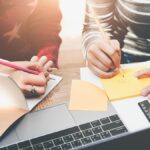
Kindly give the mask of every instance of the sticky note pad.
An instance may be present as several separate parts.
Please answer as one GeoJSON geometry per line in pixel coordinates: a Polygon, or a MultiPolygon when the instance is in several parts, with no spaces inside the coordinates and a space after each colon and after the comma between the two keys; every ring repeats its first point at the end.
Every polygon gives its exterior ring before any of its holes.
{"type": "Polygon", "coordinates": [[[108,99],[106,94],[105,91],[88,82],[79,80],[73,80],[72,83],[71,92],[69,108],[71,110],[78,110],[95,111],[107,111],[107,105],[108,99]]]}
{"type": "Polygon", "coordinates": [[[141,70],[141,68],[133,68],[131,69],[124,69],[123,72],[124,74],[124,78],[119,72],[115,77],[108,79],[101,79],[102,82],[106,91],[108,97],[110,101],[119,100],[126,98],[137,96],[139,96],[142,88],[149,85],[150,83],[150,78],[137,79],[134,75],[137,71],[141,70]]]}

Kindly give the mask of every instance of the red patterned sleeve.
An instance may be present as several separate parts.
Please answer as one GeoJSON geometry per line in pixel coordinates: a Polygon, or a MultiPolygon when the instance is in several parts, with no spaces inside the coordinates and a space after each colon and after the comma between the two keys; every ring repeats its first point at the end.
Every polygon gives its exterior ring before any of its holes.
{"type": "Polygon", "coordinates": [[[45,55],[49,58],[48,59],[53,61],[56,67],[57,65],[58,56],[59,48],[61,43],[61,39],[59,36],[61,29],[60,23],[62,18],[59,6],[59,0],[39,0],[37,7],[33,14],[30,17],[28,23],[28,31],[31,31],[29,35],[28,36],[30,42],[32,42],[31,44],[33,48],[32,49],[36,52],[34,53],[40,57],[44,55],[45,55]]]}

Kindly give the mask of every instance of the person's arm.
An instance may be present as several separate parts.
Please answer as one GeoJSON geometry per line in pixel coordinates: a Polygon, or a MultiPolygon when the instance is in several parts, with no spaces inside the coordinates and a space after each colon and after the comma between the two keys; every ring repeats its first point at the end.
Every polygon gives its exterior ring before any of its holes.
{"type": "MultiPolygon", "coordinates": [[[[145,78],[150,77],[150,69],[147,69],[143,70],[136,72],[135,76],[138,78],[145,78]]],[[[141,94],[141,95],[146,96],[148,96],[150,100],[150,83],[149,86],[146,87],[142,89],[141,94]]]]}
{"type": "Polygon", "coordinates": [[[57,63],[59,48],[61,43],[61,39],[59,36],[59,34],[61,30],[60,22],[62,17],[61,14],[59,7],[59,0],[38,0],[38,2],[37,7],[33,13],[29,18],[27,22],[28,30],[28,40],[31,44],[33,50],[38,57],[45,55],[48,59],[49,60],[53,61],[55,67],[57,67],[57,63]]]}
{"type": "Polygon", "coordinates": [[[111,33],[113,20],[114,14],[115,4],[116,0],[99,0],[101,1],[93,0],[86,0],[86,7],[85,20],[83,32],[83,40],[84,54],[87,61],[88,67],[98,76],[106,78],[114,76],[118,70],[115,68],[119,67],[120,63],[120,45],[118,41],[117,40],[105,39],[100,32],[97,24],[94,18],[93,13],[91,10],[94,10],[95,13],[100,22],[100,25],[105,29],[107,29],[107,33],[111,33]],[[111,72],[110,71],[110,70],[115,70],[111,72]]]}

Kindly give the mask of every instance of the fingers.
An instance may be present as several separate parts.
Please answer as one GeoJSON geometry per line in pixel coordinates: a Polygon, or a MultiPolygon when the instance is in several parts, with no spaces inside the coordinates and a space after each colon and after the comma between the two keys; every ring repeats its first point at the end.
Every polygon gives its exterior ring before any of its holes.
{"type": "Polygon", "coordinates": [[[30,97],[39,96],[44,94],[46,89],[44,86],[37,86],[27,85],[23,85],[22,88],[22,90],[26,97],[30,97]],[[35,94],[37,95],[32,95],[31,91],[33,90],[34,87],[34,89],[36,93],[35,94]]]}
{"type": "Polygon", "coordinates": [[[38,61],[41,66],[44,66],[47,62],[48,60],[46,56],[42,56],[38,61]]]}
{"type": "Polygon", "coordinates": [[[121,54],[120,49],[120,45],[118,41],[116,40],[111,40],[109,41],[103,40],[99,41],[97,41],[90,46],[88,51],[87,54],[87,59],[89,68],[97,75],[100,77],[104,78],[108,78],[114,76],[118,71],[120,67],[121,54]],[[111,74],[110,72],[111,69],[111,74]]]}
{"type": "Polygon", "coordinates": [[[38,62],[39,64],[39,65],[43,67],[46,63],[47,61],[47,57],[46,56],[42,56],[40,59],[36,56],[34,56],[31,58],[31,62],[35,62],[33,63],[38,62]]]}
{"type": "Polygon", "coordinates": [[[120,65],[120,58],[121,60],[120,55],[120,46],[116,40],[109,40],[111,41],[107,41],[99,43],[100,47],[107,56],[111,59],[113,64],[114,64],[115,67],[119,67],[120,65]]]}
{"type": "Polygon", "coordinates": [[[42,72],[43,70],[43,69],[39,64],[38,62],[29,62],[31,63],[27,68],[31,69],[32,70],[39,71],[37,72],[42,72]]]}
{"type": "Polygon", "coordinates": [[[42,56],[40,59],[36,56],[34,56],[31,58],[31,62],[35,62],[39,63],[40,66],[43,67],[43,71],[46,77],[48,76],[50,72],[51,72],[56,68],[53,68],[54,64],[53,61],[49,60],[49,62],[46,56],[42,56]]]}
{"type": "Polygon", "coordinates": [[[117,73],[117,71],[110,72],[106,72],[101,70],[92,64],[90,63],[88,63],[89,70],[90,68],[94,73],[96,76],[103,78],[110,78],[116,75],[117,73]]]}
{"type": "Polygon", "coordinates": [[[37,56],[33,56],[30,61],[33,62],[38,62],[38,57],[37,56]]]}
{"type": "MultiPolygon", "coordinates": [[[[95,57],[92,53],[90,53],[87,55],[87,59],[89,60],[89,63],[93,64],[95,66],[99,69],[105,72],[107,72],[109,70],[109,66],[108,68],[100,59],[99,61],[99,57],[95,57]]],[[[110,62],[111,62],[111,61],[110,60],[110,62]]]]}
{"type": "Polygon", "coordinates": [[[20,71],[16,71],[12,73],[11,76],[12,78],[17,84],[24,93],[25,94],[26,94],[30,93],[33,87],[31,86],[34,86],[36,91],[38,94],[39,95],[43,94],[45,92],[46,84],[47,86],[47,81],[44,75],[44,74],[41,73],[40,75],[35,75],[20,71]]]}
{"type": "Polygon", "coordinates": [[[98,60],[102,62],[105,67],[108,67],[110,69],[119,68],[120,66],[121,55],[120,46],[119,42],[116,40],[99,40],[92,44],[89,48],[88,53],[92,53],[98,60]]]}
{"type": "Polygon", "coordinates": [[[44,75],[43,74],[37,75],[29,74],[25,74],[27,75],[24,75],[23,79],[24,77],[24,82],[23,80],[24,84],[26,84],[38,86],[45,86],[47,82],[46,83],[46,79],[44,75]]]}
{"type": "Polygon", "coordinates": [[[141,78],[143,78],[150,77],[150,68],[142,70],[141,70],[135,73],[135,76],[140,79],[141,78]]]}
{"type": "Polygon", "coordinates": [[[50,68],[52,68],[54,64],[53,61],[48,61],[45,65],[44,67],[46,71],[47,69],[49,72],[50,68]]]}
{"type": "Polygon", "coordinates": [[[90,58],[92,54],[93,55],[95,60],[97,58],[98,61],[102,63],[100,64],[103,64],[107,69],[108,71],[111,67],[112,70],[114,67],[112,60],[101,50],[99,48],[97,45],[92,45],[88,51],[88,53],[87,57],[90,61],[91,59],[88,58],[88,55],[90,58]]]}
{"type": "Polygon", "coordinates": [[[141,94],[144,96],[150,96],[150,86],[145,87],[143,90],[142,88],[141,94]]]}

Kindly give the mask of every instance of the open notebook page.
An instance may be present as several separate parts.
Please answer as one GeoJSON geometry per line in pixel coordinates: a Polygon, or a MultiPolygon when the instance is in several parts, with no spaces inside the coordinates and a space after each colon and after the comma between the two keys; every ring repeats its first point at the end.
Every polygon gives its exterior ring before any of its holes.
{"type": "Polygon", "coordinates": [[[47,88],[45,94],[37,98],[30,98],[26,99],[29,110],[31,110],[39,103],[48,95],[50,91],[52,91],[62,79],[62,77],[54,75],[50,75],[50,77],[54,80],[50,80],[48,83],[47,88]]]}

